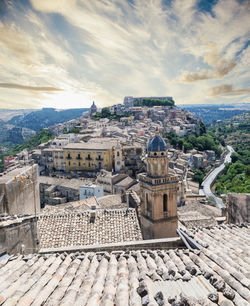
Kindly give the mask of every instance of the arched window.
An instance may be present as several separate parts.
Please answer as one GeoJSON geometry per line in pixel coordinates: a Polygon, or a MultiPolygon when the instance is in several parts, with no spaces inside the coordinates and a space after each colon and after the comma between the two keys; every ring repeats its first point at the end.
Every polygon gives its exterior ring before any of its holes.
{"type": "Polygon", "coordinates": [[[152,210],[152,205],[148,198],[148,194],[146,192],[146,208],[147,212],[151,214],[152,210]]]}
{"type": "Polygon", "coordinates": [[[168,206],[167,208],[168,204],[168,198],[167,194],[164,194],[163,197],[163,211],[165,214],[168,210],[168,206]]]}

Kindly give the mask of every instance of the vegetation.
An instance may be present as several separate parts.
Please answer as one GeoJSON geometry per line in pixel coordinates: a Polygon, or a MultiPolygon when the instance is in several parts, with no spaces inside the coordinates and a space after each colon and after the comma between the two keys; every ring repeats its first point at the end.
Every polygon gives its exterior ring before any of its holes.
{"type": "Polygon", "coordinates": [[[146,106],[150,107],[155,106],[173,106],[174,104],[174,100],[172,99],[164,99],[145,98],[141,99],[135,99],[134,102],[134,106],[146,106]]]}
{"type": "Polygon", "coordinates": [[[172,146],[177,149],[184,149],[184,152],[187,152],[189,150],[195,149],[200,151],[211,150],[215,151],[217,157],[221,156],[222,150],[219,144],[224,145],[224,142],[213,133],[209,131],[205,133],[204,134],[205,130],[203,125],[202,128],[203,133],[201,136],[187,135],[183,136],[185,137],[180,137],[176,136],[173,132],[168,133],[164,135],[169,141],[172,146]]]}
{"type": "Polygon", "coordinates": [[[91,119],[96,120],[100,120],[102,118],[106,118],[112,120],[118,120],[123,117],[128,117],[132,116],[132,114],[128,112],[124,112],[126,113],[120,115],[112,114],[111,113],[109,108],[108,107],[104,107],[101,112],[96,112],[95,115],[92,116],[91,119]]]}
{"type": "Polygon", "coordinates": [[[223,124],[217,126],[212,130],[220,137],[225,137],[226,144],[232,145],[235,151],[231,157],[233,162],[227,164],[223,172],[218,177],[216,181],[215,189],[217,194],[230,193],[228,192],[246,193],[250,193],[250,140],[249,142],[250,134],[250,113],[246,113],[239,116],[232,118],[228,123],[227,121],[223,124]]]}
{"type": "Polygon", "coordinates": [[[216,193],[220,195],[221,194],[232,192],[241,193],[250,193],[250,165],[245,165],[244,163],[238,162],[231,163],[227,164],[225,168],[224,173],[219,175],[216,181],[216,193]]]}
{"type": "Polygon", "coordinates": [[[78,134],[80,132],[80,128],[76,127],[74,127],[70,130],[68,132],[66,126],[63,130],[63,134],[67,134],[72,133],[78,134]]]}
{"type": "Polygon", "coordinates": [[[44,143],[54,138],[55,136],[47,129],[43,129],[39,131],[33,136],[27,140],[23,142],[23,144],[12,146],[14,145],[11,146],[9,151],[7,153],[1,154],[0,155],[0,168],[4,167],[3,166],[3,162],[4,156],[14,155],[24,150],[24,149],[31,150],[35,148],[42,143],[44,143]]]}
{"type": "Polygon", "coordinates": [[[192,170],[194,174],[194,178],[193,179],[194,181],[199,183],[200,186],[203,181],[206,174],[206,170],[203,168],[200,169],[194,169],[192,170]]]}

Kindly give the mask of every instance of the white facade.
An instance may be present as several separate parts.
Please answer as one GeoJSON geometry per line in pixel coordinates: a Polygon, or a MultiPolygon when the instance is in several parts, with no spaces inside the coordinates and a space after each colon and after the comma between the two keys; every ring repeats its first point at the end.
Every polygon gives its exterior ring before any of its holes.
{"type": "Polygon", "coordinates": [[[88,182],[83,185],[79,187],[80,199],[81,200],[95,196],[96,198],[101,197],[104,195],[103,188],[102,186],[93,184],[92,182],[88,182]]]}

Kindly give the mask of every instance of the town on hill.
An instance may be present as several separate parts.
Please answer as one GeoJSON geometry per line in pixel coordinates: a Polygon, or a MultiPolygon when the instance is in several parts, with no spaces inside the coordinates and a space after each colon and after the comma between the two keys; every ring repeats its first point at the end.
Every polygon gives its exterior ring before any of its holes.
{"type": "MultiPolygon", "coordinates": [[[[206,126],[201,119],[190,112],[176,106],[172,97],[138,97],[126,96],[123,103],[101,108],[94,101],[87,111],[74,111],[75,119],[47,121],[48,126],[37,131],[33,136],[2,150],[2,170],[0,177],[0,270],[3,281],[0,285],[0,302],[12,303],[29,301],[41,305],[45,303],[53,305],[76,303],[84,300],[89,306],[101,298],[103,305],[123,305],[122,298],[126,305],[208,305],[216,303],[222,305],[247,305],[249,299],[248,276],[243,268],[247,259],[248,246],[243,247],[239,240],[250,235],[249,214],[249,149],[244,150],[243,142],[250,136],[247,123],[248,113],[224,122],[218,122],[211,127],[206,126]],[[218,180],[206,181],[222,166],[218,180]],[[199,281],[198,293],[193,294],[191,289],[199,281]],[[237,170],[237,182],[232,175],[237,170]],[[231,157],[232,163],[223,165],[231,157]],[[115,294],[110,296],[110,286],[115,294]],[[18,289],[12,290],[13,282],[18,289]],[[235,247],[239,250],[236,258],[235,247]],[[235,153],[230,152],[233,145],[235,153]],[[228,180],[233,184],[230,188],[228,180]]],[[[15,117],[11,119],[13,123],[25,126],[26,116],[44,116],[37,111],[20,118],[15,117]]]]}

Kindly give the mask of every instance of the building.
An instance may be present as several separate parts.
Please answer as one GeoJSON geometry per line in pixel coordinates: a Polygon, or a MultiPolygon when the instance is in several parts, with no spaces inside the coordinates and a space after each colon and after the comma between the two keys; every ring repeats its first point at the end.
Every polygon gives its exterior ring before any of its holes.
{"type": "Polygon", "coordinates": [[[176,232],[178,224],[177,211],[177,192],[179,188],[178,177],[169,172],[167,151],[166,150],[166,145],[164,141],[157,133],[151,140],[148,145],[147,152],[148,150],[147,163],[147,172],[139,175],[141,191],[141,225],[144,239],[150,239],[172,237],[177,236],[176,232]]]}
{"type": "Polygon", "coordinates": [[[89,113],[90,116],[94,115],[97,111],[97,105],[96,107],[94,100],[90,108],[89,113]]]}
{"type": "Polygon", "coordinates": [[[86,182],[85,184],[80,186],[79,188],[80,196],[80,200],[85,200],[83,199],[89,198],[95,196],[97,198],[102,197],[104,194],[103,190],[103,186],[101,186],[94,184],[91,182],[86,182]]]}
{"type": "Polygon", "coordinates": [[[227,195],[227,219],[229,223],[234,223],[250,222],[250,194],[243,194],[231,193],[227,195]]]}
{"type": "Polygon", "coordinates": [[[105,169],[111,172],[113,163],[113,144],[108,142],[102,143],[86,143],[82,142],[80,143],[71,143],[63,148],[65,164],[65,170],[68,171],[76,170],[80,171],[84,170],[89,171],[100,171],[100,169],[105,169]]]}
{"type": "Polygon", "coordinates": [[[129,176],[125,174],[115,174],[111,172],[109,172],[105,170],[101,170],[99,175],[98,175],[96,180],[98,184],[103,185],[104,191],[108,193],[113,193],[114,191],[114,185],[127,178],[129,176]]]}
{"type": "Polygon", "coordinates": [[[75,246],[92,245],[112,243],[127,241],[137,241],[142,239],[141,232],[135,209],[131,208],[122,208],[120,209],[112,209],[88,210],[66,213],[60,213],[40,215],[39,218],[38,225],[40,236],[40,248],[53,248],[75,246]]]}
{"type": "Polygon", "coordinates": [[[11,215],[1,215],[0,222],[0,253],[4,250],[9,254],[18,254],[16,253],[28,254],[38,252],[39,248],[39,236],[37,230],[37,217],[33,215],[21,214],[9,216],[11,215]]]}
{"type": "Polygon", "coordinates": [[[17,168],[1,175],[0,178],[0,213],[6,213],[11,215],[22,214],[36,214],[40,212],[39,186],[38,183],[38,165],[34,164],[36,165],[21,167],[23,168],[17,168]]]}
{"type": "MultiPolygon", "coordinates": [[[[113,243],[109,246],[108,236],[103,232],[104,243],[100,238],[92,246],[84,244],[93,237],[81,236],[82,241],[80,247],[63,247],[55,249],[50,248],[35,254],[12,256],[4,255],[0,257],[0,298],[1,304],[10,305],[127,305],[135,306],[144,305],[192,305],[249,306],[250,291],[249,286],[249,245],[250,225],[246,224],[242,226],[216,226],[204,228],[199,227],[182,233],[189,248],[185,248],[185,244],[179,245],[173,242],[180,238],[143,241],[138,239],[133,241],[113,243]],[[187,242],[192,240],[198,249],[192,249],[187,242]]],[[[81,223],[77,223],[80,217],[78,213],[78,217],[67,216],[65,231],[68,235],[72,221],[80,227],[81,223]]],[[[52,246],[58,242],[63,246],[65,236],[59,232],[60,236],[52,235],[52,246]]],[[[107,234],[118,232],[111,227],[107,234]]],[[[54,216],[55,221],[64,218],[54,216]]],[[[58,225],[54,230],[59,230],[58,225]]],[[[108,218],[106,224],[110,224],[108,218]]],[[[78,236],[77,228],[75,235],[78,236]]],[[[50,242],[47,247],[51,247],[50,242]]]]}

